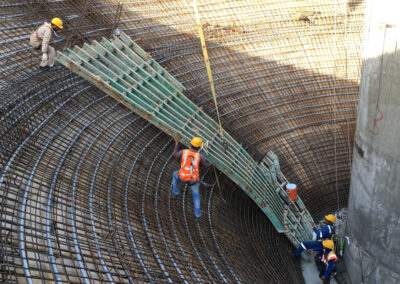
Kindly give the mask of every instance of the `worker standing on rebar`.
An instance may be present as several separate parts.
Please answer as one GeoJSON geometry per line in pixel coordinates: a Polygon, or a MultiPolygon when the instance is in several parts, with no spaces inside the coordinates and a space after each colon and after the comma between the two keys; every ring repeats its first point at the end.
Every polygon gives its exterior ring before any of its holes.
{"type": "Polygon", "coordinates": [[[199,190],[200,186],[199,171],[199,166],[210,167],[208,166],[213,165],[207,161],[203,155],[198,152],[203,143],[201,137],[194,137],[191,141],[191,148],[178,151],[178,142],[175,138],[174,157],[181,161],[181,166],[180,170],[174,172],[172,179],[172,186],[173,186],[171,194],[174,199],[179,193],[179,182],[189,185],[192,193],[194,208],[195,220],[198,221],[202,214],[200,207],[200,197],[199,190]]]}
{"type": "Polygon", "coordinates": [[[334,251],[334,242],[331,240],[325,240],[322,242],[323,248],[323,253],[322,257],[317,263],[318,268],[320,272],[319,277],[320,277],[324,284],[328,284],[330,283],[330,279],[335,266],[336,260],[337,262],[337,257],[334,251]]]}
{"type": "Polygon", "coordinates": [[[299,257],[301,253],[305,250],[323,251],[322,250],[323,248],[322,241],[327,239],[331,239],[333,234],[335,233],[335,229],[334,225],[333,225],[336,220],[335,216],[332,214],[330,214],[325,216],[324,225],[321,230],[319,230],[312,224],[313,225],[313,229],[317,236],[317,237],[316,241],[307,241],[301,242],[295,253],[295,257],[299,257]]]}
{"type": "Polygon", "coordinates": [[[47,70],[53,66],[55,61],[55,49],[51,46],[49,44],[52,38],[53,32],[59,31],[59,30],[63,29],[63,21],[59,18],[53,18],[50,23],[46,22],[42,25],[30,35],[30,45],[36,49],[40,49],[42,53],[42,60],[40,64],[40,70],[47,70]]]}

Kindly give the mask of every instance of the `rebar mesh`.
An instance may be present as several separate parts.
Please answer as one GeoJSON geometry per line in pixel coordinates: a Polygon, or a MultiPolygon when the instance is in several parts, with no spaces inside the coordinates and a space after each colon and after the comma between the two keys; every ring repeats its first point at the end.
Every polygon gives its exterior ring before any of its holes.
{"type": "MultiPolygon", "coordinates": [[[[203,216],[198,225],[193,220],[193,208],[190,192],[182,187],[179,200],[171,200],[168,195],[172,173],[179,165],[171,157],[172,146],[171,139],[82,79],[63,68],[48,72],[38,71],[39,54],[28,46],[28,36],[35,27],[55,16],[63,18],[66,27],[54,44],[57,49],[108,36],[117,25],[128,34],[185,85],[189,97],[211,115],[215,115],[191,1],[3,1],[0,5],[0,108],[1,259],[1,281],[8,283],[26,282],[30,278],[34,283],[59,281],[72,283],[99,282],[214,282],[303,283],[299,268],[289,257],[290,243],[278,234],[265,216],[230,180],[220,174],[221,187],[201,188],[203,216]]],[[[245,145],[254,158],[261,160],[270,149],[279,155],[283,173],[300,188],[300,195],[315,218],[347,203],[360,69],[360,56],[365,1],[198,1],[219,103],[223,127],[245,145]]],[[[215,184],[214,172],[204,172],[203,178],[206,183],[215,184]]]]}

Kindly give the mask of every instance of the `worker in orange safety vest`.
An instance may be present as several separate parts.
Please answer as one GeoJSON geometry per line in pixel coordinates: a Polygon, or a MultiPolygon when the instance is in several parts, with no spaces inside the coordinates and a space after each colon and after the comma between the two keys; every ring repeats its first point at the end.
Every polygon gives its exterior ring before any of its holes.
{"type": "Polygon", "coordinates": [[[318,262],[317,260],[317,265],[320,272],[320,278],[322,279],[324,284],[328,284],[330,283],[330,279],[337,260],[337,257],[334,251],[334,242],[331,240],[325,240],[322,242],[323,248],[323,252],[322,256],[318,262]]]}
{"type": "Polygon", "coordinates": [[[189,185],[192,193],[193,200],[194,206],[195,220],[198,221],[202,214],[200,207],[200,198],[199,189],[200,185],[199,170],[199,166],[210,167],[208,166],[213,165],[207,161],[202,154],[198,152],[203,143],[201,137],[194,137],[191,141],[191,148],[178,151],[178,141],[175,139],[174,157],[181,161],[181,165],[180,170],[174,172],[172,180],[172,190],[171,194],[174,199],[179,193],[179,182],[189,185]]]}

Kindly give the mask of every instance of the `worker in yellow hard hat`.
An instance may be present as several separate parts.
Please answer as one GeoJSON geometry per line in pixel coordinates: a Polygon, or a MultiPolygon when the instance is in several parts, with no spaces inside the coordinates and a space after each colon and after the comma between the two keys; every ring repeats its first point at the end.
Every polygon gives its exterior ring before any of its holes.
{"type": "Polygon", "coordinates": [[[191,141],[191,148],[178,151],[178,142],[175,138],[174,157],[177,158],[181,163],[180,170],[173,172],[172,184],[173,186],[171,194],[174,199],[179,193],[179,182],[189,185],[192,193],[193,198],[194,208],[195,220],[198,221],[202,214],[200,207],[200,198],[199,189],[200,185],[199,172],[199,166],[209,167],[211,165],[199,151],[203,143],[202,139],[199,137],[194,137],[191,141]]]}
{"type": "Polygon", "coordinates": [[[324,221],[324,225],[321,230],[318,230],[314,225],[313,229],[317,236],[317,240],[322,239],[320,240],[327,239],[331,239],[333,233],[334,235],[335,231],[335,228],[333,224],[335,223],[336,219],[334,215],[333,214],[329,214],[325,216],[324,221]]]}
{"type": "Polygon", "coordinates": [[[44,23],[30,35],[30,45],[36,49],[41,50],[42,54],[42,59],[40,65],[40,70],[47,70],[54,66],[55,58],[55,49],[51,46],[49,44],[52,38],[53,33],[59,31],[63,28],[63,21],[59,18],[53,18],[50,23],[46,22],[44,23]]]}
{"type": "Polygon", "coordinates": [[[317,266],[320,272],[320,274],[319,275],[324,284],[329,283],[330,283],[330,279],[333,271],[334,271],[335,264],[337,260],[338,259],[334,250],[334,242],[331,240],[327,239],[327,240],[322,241],[323,249],[323,253],[322,257],[317,260],[317,266]]]}
{"type": "Polygon", "coordinates": [[[331,239],[333,234],[335,233],[335,229],[334,225],[333,225],[336,220],[335,216],[331,214],[325,216],[324,221],[324,225],[321,230],[319,230],[313,225],[315,224],[311,224],[316,235],[316,241],[305,241],[301,242],[295,253],[295,257],[299,257],[301,253],[305,250],[307,250],[322,251],[323,247],[322,246],[322,241],[327,239],[331,239]]]}

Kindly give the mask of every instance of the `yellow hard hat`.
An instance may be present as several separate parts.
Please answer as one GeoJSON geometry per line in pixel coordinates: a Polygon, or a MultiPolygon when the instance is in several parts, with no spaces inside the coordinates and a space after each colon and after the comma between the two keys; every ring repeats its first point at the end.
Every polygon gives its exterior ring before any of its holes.
{"type": "Polygon", "coordinates": [[[327,216],[326,214],[325,219],[331,222],[332,223],[334,223],[336,219],[334,215],[330,214],[328,215],[327,216]]]}
{"type": "Polygon", "coordinates": [[[202,146],[203,143],[201,138],[199,137],[195,137],[191,140],[191,144],[192,146],[197,148],[202,146]]]}
{"type": "Polygon", "coordinates": [[[58,28],[63,29],[63,23],[61,19],[59,18],[53,18],[51,21],[51,23],[58,27],[58,28]]]}
{"type": "Polygon", "coordinates": [[[323,242],[323,246],[326,248],[333,250],[334,246],[334,242],[331,240],[324,240],[323,242]]]}

